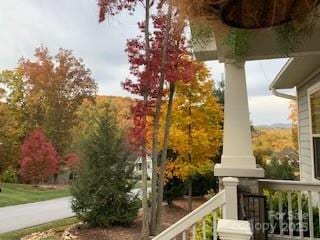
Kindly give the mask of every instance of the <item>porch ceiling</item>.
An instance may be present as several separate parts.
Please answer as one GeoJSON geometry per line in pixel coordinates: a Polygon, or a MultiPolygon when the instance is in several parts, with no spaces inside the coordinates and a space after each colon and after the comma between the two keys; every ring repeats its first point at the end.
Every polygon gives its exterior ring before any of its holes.
{"type": "MultiPolygon", "coordinates": [[[[306,37],[302,44],[297,48],[293,51],[288,54],[284,53],[279,45],[278,37],[275,31],[271,28],[265,29],[249,30],[248,43],[248,51],[246,55],[245,60],[257,60],[279,58],[293,57],[309,55],[314,54],[320,54],[320,20],[310,36],[306,37]]],[[[232,49],[225,43],[227,34],[225,28],[222,32],[215,31],[211,40],[207,46],[194,46],[194,53],[197,59],[204,61],[217,60],[223,62],[227,59],[233,59],[232,49]]]]}
{"type": "MultiPolygon", "coordinates": [[[[318,18],[311,34],[305,37],[300,45],[288,54],[283,51],[279,43],[279,35],[277,34],[276,27],[256,29],[250,29],[246,30],[248,33],[248,50],[244,60],[257,60],[278,58],[282,58],[302,56],[314,54],[320,54],[320,18],[318,18]]],[[[223,62],[227,59],[233,59],[232,49],[226,42],[226,40],[231,28],[225,24],[218,18],[210,16],[203,16],[204,19],[207,19],[208,24],[212,26],[212,39],[208,41],[207,46],[202,45],[194,46],[194,53],[197,59],[204,61],[217,60],[223,62]]],[[[320,6],[317,13],[320,15],[320,6]]]]}
{"type": "Polygon", "coordinates": [[[286,89],[293,88],[302,84],[310,77],[316,74],[320,71],[320,54],[316,54],[318,55],[301,56],[289,59],[287,63],[284,66],[271,84],[270,89],[286,89]]]}

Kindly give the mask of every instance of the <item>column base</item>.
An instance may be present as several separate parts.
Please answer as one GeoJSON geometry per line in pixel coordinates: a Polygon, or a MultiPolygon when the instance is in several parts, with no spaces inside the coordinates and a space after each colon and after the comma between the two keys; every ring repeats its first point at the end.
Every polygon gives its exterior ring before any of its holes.
{"type": "Polygon", "coordinates": [[[218,221],[217,231],[219,236],[221,240],[249,240],[252,238],[253,234],[251,230],[250,223],[247,221],[242,221],[232,220],[222,219],[218,221]]]}
{"type": "Polygon", "coordinates": [[[235,177],[254,178],[264,178],[264,169],[257,165],[257,168],[253,169],[237,168],[225,168],[220,165],[222,164],[216,164],[214,168],[214,175],[220,177],[235,177]]]}

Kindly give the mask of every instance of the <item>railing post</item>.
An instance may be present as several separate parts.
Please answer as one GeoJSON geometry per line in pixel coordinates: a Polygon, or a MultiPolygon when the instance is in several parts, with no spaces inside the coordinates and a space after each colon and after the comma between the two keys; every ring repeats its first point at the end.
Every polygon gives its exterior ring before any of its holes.
{"type": "Polygon", "coordinates": [[[229,220],[225,219],[221,219],[218,223],[217,231],[220,239],[223,240],[249,240],[252,238],[253,234],[251,230],[250,223],[247,221],[229,220]]]}
{"type": "Polygon", "coordinates": [[[223,208],[223,218],[225,219],[238,220],[238,206],[237,191],[237,187],[239,182],[238,178],[228,177],[226,177],[222,179],[224,187],[225,193],[225,202],[226,202],[223,208]]]}

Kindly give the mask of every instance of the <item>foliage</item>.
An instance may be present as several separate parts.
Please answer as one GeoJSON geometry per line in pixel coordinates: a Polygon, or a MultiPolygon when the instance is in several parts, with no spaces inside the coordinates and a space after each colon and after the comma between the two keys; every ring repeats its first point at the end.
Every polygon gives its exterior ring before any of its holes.
{"type": "Polygon", "coordinates": [[[244,60],[246,55],[249,48],[248,37],[249,39],[249,31],[242,29],[231,28],[230,31],[225,40],[225,42],[231,49],[234,60],[238,63],[244,60]]]}
{"type": "Polygon", "coordinates": [[[295,149],[298,149],[298,109],[297,102],[295,101],[291,101],[290,104],[289,108],[290,110],[289,120],[291,120],[292,126],[292,137],[295,145],[295,149]]]}
{"type": "Polygon", "coordinates": [[[63,155],[67,149],[71,136],[70,130],[76,123],[75,112],[84,99],[90,99],[95,93],[96,89],[96,85],[91,76],[90,70],[86,68],[81,59],[77,59],[70,50],[60,49],[55,56],[51,56],[47,48],[42,46],[35,50],[35,60],[21,58],[16,69],[2,72],[1,77],[1,81],[8,90],[6,101],[9,107],[14,113],[15,120],[21,124],[23,137],[30,131],[37,127],[41,127],[50,138],[59,153],[63,155]]]}
{"type": "Polygon", "coordinates": [[[196,240],[209,240],[214,239],[213,234],[214,233],[213,226],[214,215],[217,222],[221,218],[222,214],[219,210],[217,210],[211,214],[208,215],[204,218],[205,222],[205,226],[202,225],[202,221],[199,221],[199,224],[197,224],[196,233],[196,240]],[[205,239],[203,236],[203,230],[205,230],[205,239]]]}
{"type": "Polygon", "coordinates": [[[4,171],[10,167],[16,169],[18,164],[17,163],[17,159],[19,158],[20,146],[23,140],[24,134],[24,130],[13,111],[8,105],[7,103],[0,103],[0,144],[0,175],[4,171]]]}
{"type": "Polygon", "coordinates": [[[298,180],[296,175],[297,169],[288,163],[288,161],[282,161],[278,159],[275,157],[273,157],[272,160],[263,166],[265,171],[265,177],[269,179],[284,180],[298,180]]]}
{"type": "Polygon", "coordinates": [[[135,183],[131,180],[133,177],[133,162],[128,161],[130,154],[128,153],[126,143],[120,133],[113,117],[106,107],[104,116],[96,119],[96,126],[92,126],[92,130],[83,149],[84,161],[78,177],[74,182],[71,190],[73,197],[72,208],[80,219],[93,226],[128,225],[136,218],[139,207],[139,202],[136,196],[131,195],[131,191],[135,183]]]}
{"type": "Polygon", "coordinates": [[[0,180],[5,183],[17,183],[18,179],[17,178],[17,174],[15,170],[10,167],[9,168],[5,170],[1,176],[0,180]]]}
{"type": "Polygon", "coordinates": [[[181,180],[176,177],[174,177],[167,181],[164,187],[164,200],[167,201],[168,205],[172,205],[173,200],[174,200],[180,197],[184,196],[186,190],[185,183],[181,180]]]}
{"type": "Polygon", "coordinates": [[[207,46],[212,40],[214,36],[213,31],[211,24],[205,21],[197,21],[191,24],[191,41],[192,45],[203,47],[203,48],[207,46]]]}
{"type": "MultiPolygon", "coordinates": [[[[279,233],[279,198],[282,197],[283,208],[282,213],[283,211],[283,223],[287,226],[289,225],[288,206],[287,192],[265,192],[268,201],[267,206],[271,205],[270,201],[272,201],[273,210],[272,214],[274,222],[275,230],[275,234],[279,233]]],[[[296,192],[291,193],[292,201],[292,212],[293,220],[294,232],[294,236],[299,236],[299,230],[298,225],[299,227],[298,208],[298,196],[296,192]]],[[[302,202],[301,206],[302,206],[303,217],[304,235],[305,237],[309,236],[309,227],[308,204],[308,196],[302,193],[302,202]]],[[[317,207],[313,207],[313,213],[314,229],[315,237],[320,237],[319,220],[319,212],[317,207]]],[[[268,220],[270,224],[270,216],[268,220]]],[[[285,233],[288,234],[288,232],[285,233]]]]}
{"type": "Polygon", "coordinates": [[[173,161],[167,161],[166,168],[166,178],[169,179],[175,176],[184,180],[197,173],[205,173],[210,171],[213,167],[212,157],[217,154],[222,143],[222,131],[221,127],[222,117],[222,111],[221,107],[217,102],[217,100],[213,94],[213,83],[209,76],[208,70],[203,66],[198,71],[195,78],[192,82],[183,84],[177,84],[177,88],[172,119],[172,125],[170,135],[170,148],[177,152],[177,159],[173,161]]]}
{"type": "Polygon", "coordinates": [[[207,194],[209,192],[213,190],[214,192],[218,192],[219,190],[218,178],[214,176],[214,175],[213,171],[209,171],[208,173],[203,174],[199,174],[199,173],[192,176],[192,192],[193,196],[203,196],[207,194]]]}
{"type": "Polygon", "coordinates": [[[264,164],[266,161],[270,160],[273,155],[277,157],[283,152],[287,150],[296,151],[296,146],[293,140],[291,129],[257,129],[252,133],[253,137],[253,146],[254,154],[260,164],[264,164]]]}
{"type": "Polygon", "coordinates": [[[44,183],[48,181],[49,177],[52,177],[57,171],[58,163],[60,158],[53,145],[45,136],[42,129],[38,128],[33,131],[25,140],[21,148],[20,171],[21,176],[24,182],[35,184],[44,183]]]}

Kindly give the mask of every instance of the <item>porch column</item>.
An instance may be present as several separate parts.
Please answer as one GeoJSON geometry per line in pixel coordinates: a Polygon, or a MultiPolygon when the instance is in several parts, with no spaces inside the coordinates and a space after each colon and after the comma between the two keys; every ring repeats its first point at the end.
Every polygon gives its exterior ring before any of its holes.
{"type": "Polygon", "coordinates": [[[225,61],[225,93],[224,126],[223,149],[223,153],[221,161],[221,164],[216,164],[214,172],[216,176],[252,177],[264,177],[264,171],[256,166],[256,160],[253,154],[252,145],[250,124],[247,92],[245,72],[244,62],[235,64],[233,61],[225,61]]]}

